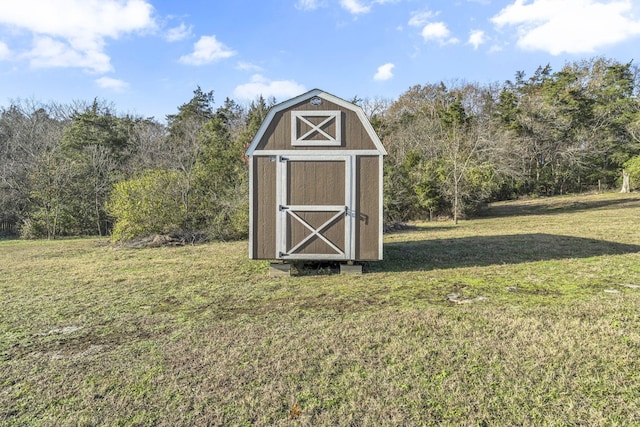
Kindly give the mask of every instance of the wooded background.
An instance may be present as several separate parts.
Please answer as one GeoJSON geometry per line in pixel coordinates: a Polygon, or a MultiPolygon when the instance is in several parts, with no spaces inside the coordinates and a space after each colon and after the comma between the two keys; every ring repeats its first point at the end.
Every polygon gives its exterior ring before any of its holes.
{"type": "MultiPolygon", "coordinates": [[[[385,222],[390,225],[414,219],[459,218],[472,215],[487,202],[526,196],[546,196],[618,188],[628,174],[631,190],[640,181],[640,72],[636,65],[603,58],[596,58],[566,64],[559,72],[542,65],[530,76],[519,70],[512,81],[485,85],[457,81],[412,86],[396,99],[350,99],[364,110],[389,153],[385,161],[385,222]]],[[[78,101],[70,104],[44,103],[34,100],[16,100],[0,111],[0,235],[19,235],[26,238],[54,238],[58,236],[111,235],[117,241],[158,233],[196,233],[211,239],[245,238],[248,232],[248,173],[244,152],[275,100],[258,99],[246,107],[228,98],[215,109],[214,93],[197,87],[191,99],[163,121],[117,113],[116,107],[104,100],[78,101]]]]}

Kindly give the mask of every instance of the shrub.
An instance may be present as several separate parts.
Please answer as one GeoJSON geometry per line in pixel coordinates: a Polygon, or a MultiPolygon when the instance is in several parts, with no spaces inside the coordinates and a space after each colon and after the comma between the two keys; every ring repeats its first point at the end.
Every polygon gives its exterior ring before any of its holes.
{"type": "Polygon", "coordinates": [[[116,220],[112,237],[116,241],[127,240],[155,233],[168,233],[180,231],[185,217],[185,209],[182,199],[180,188],[180,175],[174,171],[148,170],[137,178],[117,183],[107,205],[107,210],[116,220]]]}
{"type": "Polygon", "coordinates": [[[631,188],[636,188],[640,187],[640,155],[634,157],[630,159],[624,164],[624,168],[626,172],[630,174],[630,184],[631,188]]]}

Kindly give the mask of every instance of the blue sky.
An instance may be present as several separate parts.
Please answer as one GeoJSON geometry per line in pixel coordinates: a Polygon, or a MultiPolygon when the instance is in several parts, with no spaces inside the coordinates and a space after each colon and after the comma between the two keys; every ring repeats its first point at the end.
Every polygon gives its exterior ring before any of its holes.
{"type": "Polygon", "coordinates": [[[564,63],[601,56],[625,62],[640,61],[640,0],[455,0],[449,1],[395,0],[0,0],[0,106],[7,106],[11,101],[28,98],[44,102],[102,99],[113,102],[119,112],[161,119],[176,112],[178,106],[189,100],[195,87],[214,91],[217,106],[227,97],[247,105],[260,94],[282,101],[316,87],[343,98],[396,98],[414,84],[462,81],[485,84],[512,79],[518,69],[531,75],[539,65],[549,64],[557,71],[564,63]]]}

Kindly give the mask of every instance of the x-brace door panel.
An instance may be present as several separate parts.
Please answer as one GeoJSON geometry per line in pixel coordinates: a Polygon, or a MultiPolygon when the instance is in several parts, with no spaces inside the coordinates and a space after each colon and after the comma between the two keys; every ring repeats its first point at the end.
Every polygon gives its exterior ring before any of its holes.
{"type": "Polygon", "coordinates": [[[280,156],[278,160],[277,176],[279,193],[277,197],[280,202],[278,207],[277,236],[277,256],[282,259],[335,260],[350,260],[353,252],[352,243],[353,222],[352,217],[352,159],[347,156],[280,156]]]}

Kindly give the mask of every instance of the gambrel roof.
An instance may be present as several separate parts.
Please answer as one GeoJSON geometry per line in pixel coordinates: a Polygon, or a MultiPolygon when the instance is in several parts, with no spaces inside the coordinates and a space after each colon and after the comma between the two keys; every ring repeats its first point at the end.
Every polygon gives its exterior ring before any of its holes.
{"type": "Polygon", "coordinates": [[[346,101],[340,98],[318,89],[314,89],[310,91],[281,103],[273,106],[270,110],[254,138],[246,151],[247,156],[252,156],[255,151],[260,151],[259,147],[260,143],[268,132],[273,121],[280,113],[292,108],[308,100],[311,101],[315,98],[319,98],[333,104],[342,109],[355,113],[364,130],[374,147],[372,151],[379,155],[386,155],[387,153],[380,140],[363,111],[361,107],[346,101]]]}

